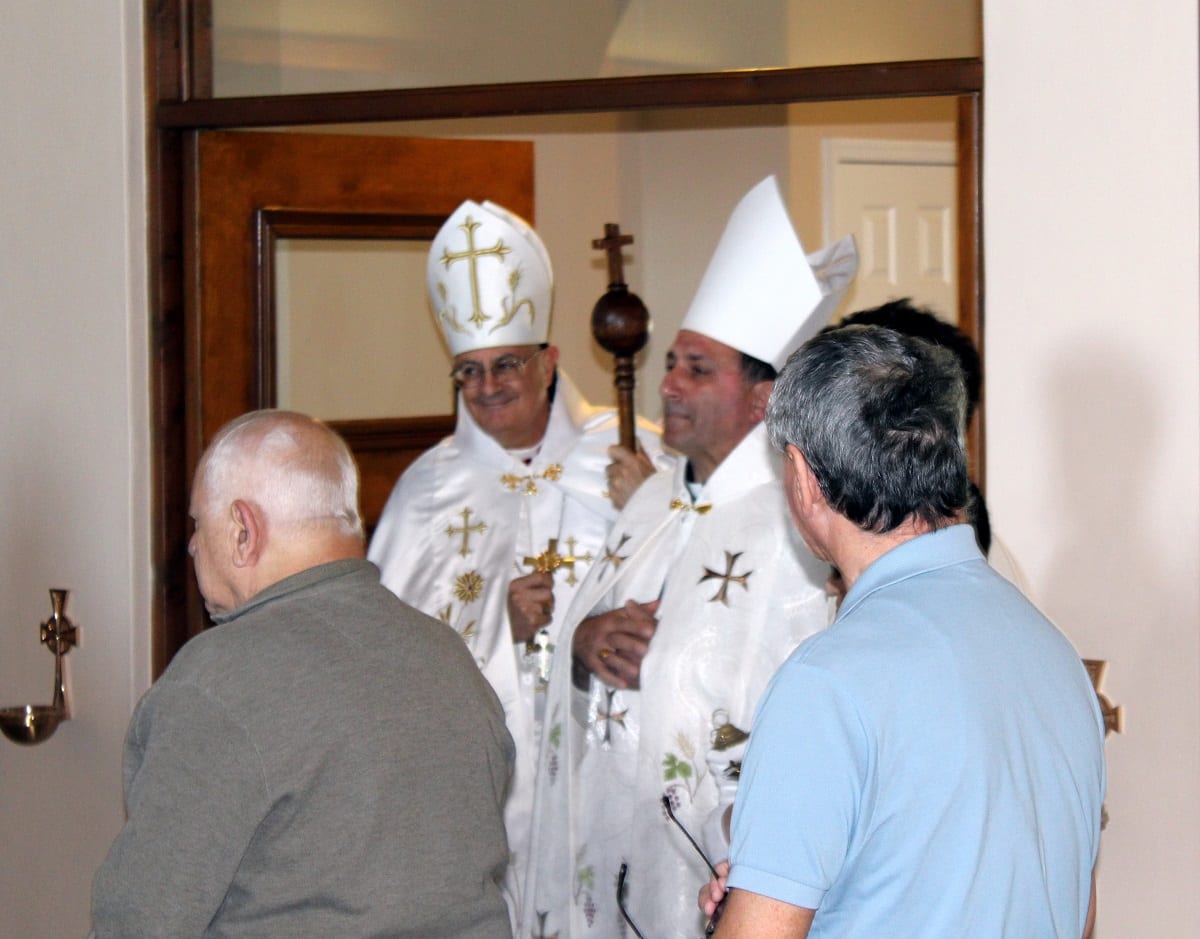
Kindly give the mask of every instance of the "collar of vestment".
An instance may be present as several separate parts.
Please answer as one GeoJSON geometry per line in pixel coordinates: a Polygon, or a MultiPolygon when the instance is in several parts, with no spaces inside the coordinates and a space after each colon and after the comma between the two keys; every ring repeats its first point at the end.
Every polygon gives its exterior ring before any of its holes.
{"type": "Polygon", "coordinates": [[[559,368],[557,372],[557,386],[545,434],[538,452],[527,466],[516,459],[474,421],[460,394],[457,405],[457,419],[454,437],[463,454],[476,461],[496,468],[501,472],[530,472],[540,475],[549,467],[562,463],[575,447],[583,432],[584,426],[593,409],[588,404],[563,370],[559,368]]]}
{"type": "Polygon", "coordinates": [[[873,593],[899,581],[918,574],[970,561],[985,561],[978,547],[972,527],[965,524],[957,524],[917,536],[890,549],[869,565],[856,581],[842,603],[837,619],[849,615],[853,609],[873,593]]]}
{"type": "Polygon", "coordinates": [[[281,597],[308,589],[318,584],[355,573],[369,571],[373,580],[378,581],[378,571],[372,563],[362,558],[349,558],[321,564],[289,576],[265,588],[240,606],[230,611],[212,616],[214,623],[221,624],[230,622],[281,597]]]}
{"type": "MultiPolygon", "coordinates": [[[[780,479],[780,455],[770,445],[765,426],[761,422],[750,431],[714,470],[694,500],[696,508],[705,505],[719,505],[722,501],[739,496],[753,487],[780,479]]],[[[675,468],[676,478],[673,498],[693,502],[686,483],[686,461],[680,460],[675,468]]]]}

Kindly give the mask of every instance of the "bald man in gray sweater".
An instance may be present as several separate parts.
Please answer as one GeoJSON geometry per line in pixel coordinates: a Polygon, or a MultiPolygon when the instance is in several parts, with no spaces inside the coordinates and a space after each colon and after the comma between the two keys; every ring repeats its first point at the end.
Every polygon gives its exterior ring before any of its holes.
{"type": "Polygon", "coordinates": [[[129,728],[125,757],[127,822],[96,876],[93,907],[95,936],[331,936],[510,937],[509,921],[499,884],[508,858],[502,811],[514,754],[499,703],[454,631],[411,608],[380,585],[377,569],[364,559],[355,465],[343,442],[323,424],[299,414],[267,411],[247,415],[221,429],[198,465],[190,510],[197,526],[190,545],[202,596],[217,625],[188,643],[138,705],[129,728]]]}

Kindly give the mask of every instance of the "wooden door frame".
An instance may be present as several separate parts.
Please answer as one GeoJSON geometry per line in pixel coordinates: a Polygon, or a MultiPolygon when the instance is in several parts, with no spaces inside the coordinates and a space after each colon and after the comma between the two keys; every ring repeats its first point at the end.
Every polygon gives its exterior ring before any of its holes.
{"type": "MultiPolygon", "coordinates": [[[[188,449],[184,420],[189,379],[184,330],[185,262],[188,239],[184,166],[190,137],[198,130],[461,118],[484,116],[774,104],[901,97],[950,96],[958,97],[960,310],[982,355],[983,305],[981,173],[983,64],[979,57],[827,67],[738,70],[713,73],[267,97],[211,98],[211,0],[145,0],[144,18],[147,130],[148,272],[150,297],[152,478],[152,672],[156,678],[188,636],[186,608],[190,570],[187,557],[188,449]]],[[[980,475],[983,468],[983,432],[978,416],[972,437],[980,475]]]]}
{"type": "MultiPolygon", "coordinates": [[[[185,154],[187,183],[184,302],[187,379],[184,462],[191,469],[220,426],[249,410],[276,407],[276,313],[275,250],[278,238],[415,239],[429,243],[464,198],[493,198],[526,219],[534,220],[534,148],[529,141],[414,138],[388,135],[309,134],[210,130],[189,132],[185,154]]],[[[424,418],[395,418],[330,422],[347,439],[360,469],[360,506],[368,535],[374,529],[396,479],[421,452],[453,430],[454,415],[447,412],[424,418]]],[[[194,636],[209,624],[193,578],[187,577],[186,637],[194,636]]]]}

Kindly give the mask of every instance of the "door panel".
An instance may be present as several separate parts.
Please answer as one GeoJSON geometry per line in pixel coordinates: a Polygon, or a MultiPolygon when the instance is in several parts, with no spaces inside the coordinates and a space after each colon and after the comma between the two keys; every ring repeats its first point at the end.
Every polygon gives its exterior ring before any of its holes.
{"type": "MultiPolygon", "coordinates": [[[[276,405],[274,248],[277,238],[431,239],[444,220],[465,199],[491,199],[533,221],[533,147],[529,142],[456,140],[287,133],[197,132],[188,135],[186,220],[186,458],[189,479],[202,449],[223,423],[249,410],[276,405]]],[[[339,421],[332,425],[346,436],[363,470],[363,511],[368,526],[374,525],[393,481],[411,460],[452,428],[452,414],[431,417],[339,421]]],[[[188,638],[204,627],[202,608],[190,575],[186,634],[188,638]]]]}
{"type": "Polygon", "coordinates": [[[842,308],[849,311],[873,307],[899,297],[910,297],[956,324],[960,323],[957,271],[957,158],[953,142],[870,140],[831,140],[827,151],[829,186],[828,230],[856,234],[860,261],[859,271],[842,308]]]}

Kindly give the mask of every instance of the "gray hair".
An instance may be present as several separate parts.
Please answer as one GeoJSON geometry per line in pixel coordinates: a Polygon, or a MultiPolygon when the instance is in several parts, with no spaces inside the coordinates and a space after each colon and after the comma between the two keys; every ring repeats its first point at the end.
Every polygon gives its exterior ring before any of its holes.
{"type": "Polygon", "coordinates": [[[782,451],[790,443],[798,448],[811,468],[829,505],[863,530],[885,534],[912,516],[936,528],[952,523],[968,501],[965,439],[966,395],[962,371],[952,353],[928,342],[875,326],[849,326],[823,332],[795,352],[780,374],[769,401],[765,421],[773,445],[782,451]]]}
{"type": "Polygon", "coordinates": [[[313,524],[332,523],[344,534],[363,536],[363,529],[358,507],[359,472],[350,450],[341,437],[317,419],[295,412],[276,410],[260,410],[247,413],[223,426],[216,434],[197,466],[197,481],[202,483],[209,512],[218,511],[237,497],[260,506],[270,521],[276,524],[313,524]]]}

